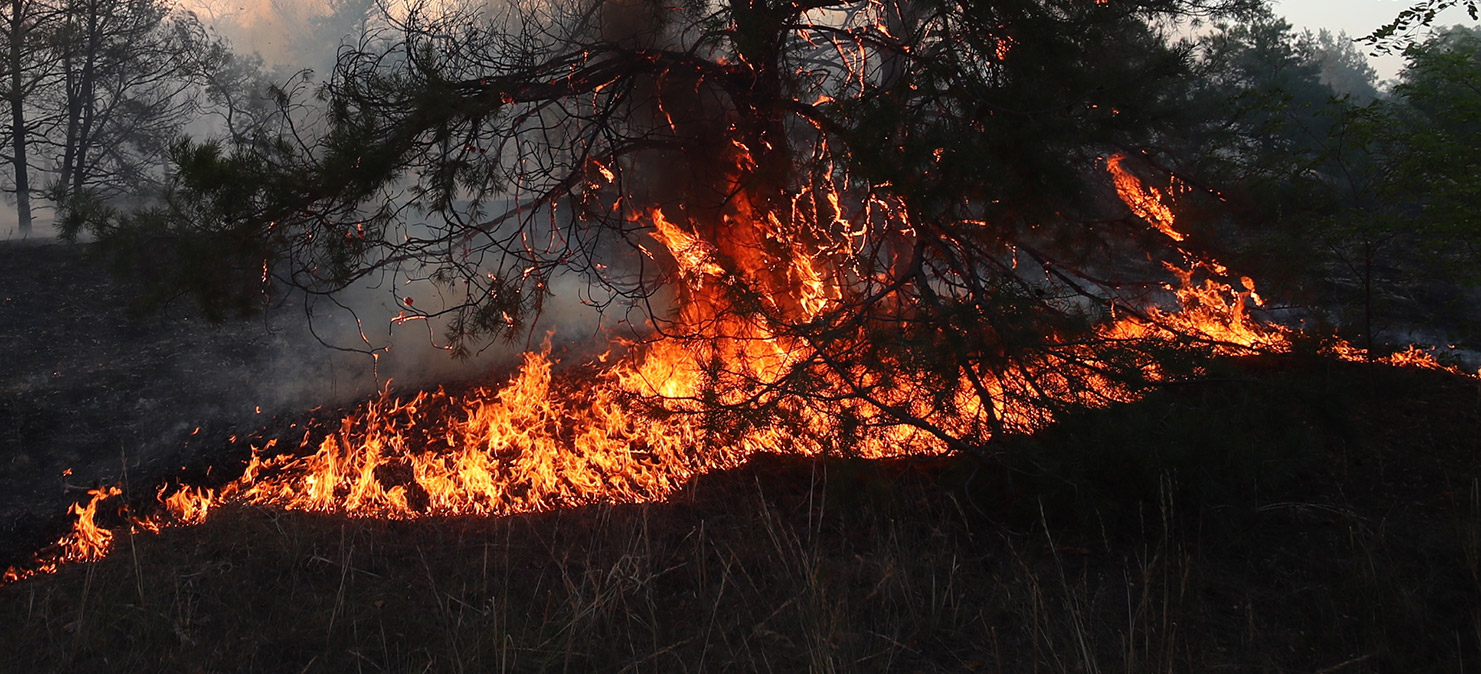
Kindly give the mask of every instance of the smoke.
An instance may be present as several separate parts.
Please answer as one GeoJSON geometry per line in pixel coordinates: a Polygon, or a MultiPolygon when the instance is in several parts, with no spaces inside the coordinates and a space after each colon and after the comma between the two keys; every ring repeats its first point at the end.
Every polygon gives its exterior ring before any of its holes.
{"type": "Polygon", "coordinates": [[[258,54],[269,68],[291,72],[306,68],[319,73],[327,72],[334,62],[336,51],[344,38],[355,34],[374,4],[363,0],[190,0],[181,7],[192,12],[230,41],[238,52],[258,54]]]}
{"type": "Polygon", "coordinates": [[[28,234],[23,234],[19,228],[17,211],[13,208],[0,208],[0,240],[5,242],[25,239],[30,240],[56,239],[58,233],[53,223],[54,219],[54,214],[45,201],[32,199],[32,231],[28,234]]]}
{"type": "Polygon", "coordinates": [[[269,374],[258,388],[276,409],[290,409],[363,397],[391,384],[397,389],[417,388],[451,382],[497,383],[521,353],[540,348],[547,339],[559,350],[576,358],[597,344],[616,321],[606,321],[591,305],[588,282],[573,275],[557,276],[549,285],[549,292],[538,318],[513,338],[481,343],[463,354],[454,352],[447,333],[447,320],[438,315],[459,301],[451,287],[425,280],[394,279],[388,275],[384,282],[354,287],[330,297],[296,297],[278,310],[282,323],[296,322],[298,327],[285,331],[272,352],[269,374]],[[390,284],[398,284],[393,294],[390,284]]]}
{"type": "MultiPolygon", "coordinates": [[[[294,415],[315,407],[345,405],[389,387],[401,392],[455,381],[497,385],[523,352],[540,348],[549,339],[557,356],[577,361],[607,347],[613,333],[632,338],[647,331],[648,307],[619,303],[600,284],[571,272],[548,277],[539,313],[512,338],[474,346],[468,354],[456,354],[450,347],[446,312],[462,302],[461,285],[433,282],[428,267],[406,266],[368,278],[364,283],[327,297],[292,291],[255,319],[209,328],[184,302],[168,307],[160,322],[195,322],[187,337],[166,331],[161,338],[178,342],[172,364],[156,373],[158,381],[132,403],[140,446],[176,446],[202,423],[248,431],[276,415],[294,415]]],[[[306,66],[327,73],[343,36],[358,35],[377,6],[363,0],[274,0],[254,5],[202,0],[190,8],[230,40],[239,52],[255,51],[277,70],[290,72],[306,66]]],[[[648,2],[625,0],[605,4],[594,29],[609,39],[652,44],[666,40],[664,13],[648,2]]],[[[694,168],[669,156],[643,165],[656,184],[681,184],[694,168]]],[[[0,223],[0,238],[14,238],[13,213],[9,222],[0,223]]],[[[39,213],[36,236],[49,230],[47,213],[39,213]]],[[[659,200],[679,198],[679,193],[669,189],[659,200]]]]}
{"type": "MultiPolygon", "coordinates": [[[[649,307],[619,301],[599,283],[574,273],[559,273],[547,279],[540,311],[512,338],[474,346],[469,354],[456,354],[449,346],[446,311],[460,303],[459,286],[430,281],[427,267],[403,267],[329,297],[290,293],[257,318],[211,328],[184,302],[167,307],[158,322],[174,325],[193,322],[187,333],[161,329],[161,339],[175,342],[171,363],[152,374],[157,381],[129,403],[141,446],[175,445],[202,423],[249,430],[275,415],[293,415],[314,407],[344,405],[389,387],[403,391],[450,382],[499,383],[521,354],[550,342],[558,356],[577,361],[607,347],[613,334],[635,338],[648,331],[649,307]]],[[[378,8],[367,0],[271,0],[254,4],[220,0],[197,0],[184,6],[230,40],[239,53],[255,52],[280,73],[309,68],[323,75],[329,71],[343,37],[359,35],[378,8]]],[[[650,46],[673,41],[666,23],[670,8],[639,0],[604,2],[588,31],[613,42],[650,46]]],[[[667,155],[643,157],[647,199],[653,203],[680,201],[692,195],[694,176],[721,172],[695,171],[698,158],[667,155]]],[[[7,209],[0,224],[0,240],[18,238],[14,212],[7,209]]],[[[38,210],[33,238],[52,236],[50,212],[38,210]]],[[[709,102],[687,104],[693,117],[713,115],[709,102]]],[[[650,102],[693,83],[680,83],[649,93],[650,102]]],[[[673,299],[662,294],[652,299],[662,305],[673,299]]],[[[634,111],[654,119],[656,111],[634,111]]],[[[682,109],[676,100],[670,114],[682,109]]]]}

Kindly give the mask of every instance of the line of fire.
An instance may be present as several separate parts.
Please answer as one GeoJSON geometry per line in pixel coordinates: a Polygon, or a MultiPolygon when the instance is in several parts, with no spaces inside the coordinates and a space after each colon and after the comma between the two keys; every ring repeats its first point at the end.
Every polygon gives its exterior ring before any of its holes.
{"type": "MultiPolygon", "coordinates": [[[[1065,410],[1130,403],[1150,388],[1200,378],[1208,358],[1287,352],[1299,330],[1295,310],[1269,311],[1251,278],[1218,262],[1220,193],[1184,177],[1171,139],[1144,123],[1157,81],[1169,71],[1158,21],[1177,14],[1218,12],[1227,3],[1180,0],[933,1],[789,0],[665,3],[610,0],[472,10],[419,7],[389,16],[385,26],[342,53],[319,115],[286,93],[272,134],[175,147],[180,173],[169,205],[131,216],[247,244],[203,263],[226,270],[216,291],[262,302],[285,293],[331,294],[376,273],[439,289],[436,302],[399,294],[396,325],[421,330],[455,356],[502,338],[532,343],[510,375],[461,392],[386,390],[318,433],[251,437],[252,457],[236,477],[209,486],[172,479],[144,498],[104,484],[73,508],[74,528],[3,579],[10,583],[109,555],[115,536],[199,524],[228,504],[369,518],[495,516],[591,504],[660,501],[698,474],[736,466],[761,453],[890,457],[997,452],[999,438],[1045,429],[1065,410]],[[625,319],[583,354],[562,359],[532,330],[558,278],[580,279],[593,310],[625,319]],[[1033,71],[1045,51],[1058,51],[1073,72],[1033,71]]],[[[1387,357],[1393,365],[1444,368],[1422,350],[1387,357]]],[[[1333,358],[1365,359],[1364,350],[1334,339],[1325,348],[1333,358]]]]}

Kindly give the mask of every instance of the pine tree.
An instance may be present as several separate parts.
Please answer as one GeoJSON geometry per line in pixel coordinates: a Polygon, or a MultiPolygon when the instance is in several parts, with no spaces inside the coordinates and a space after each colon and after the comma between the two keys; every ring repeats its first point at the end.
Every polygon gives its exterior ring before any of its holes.
{"type": "Polygon", "coordinates": [[[954,443],[999,430],[1006,421],[989,413],[991,429],[945,428],[923,409],[969,405],[996,409],[1005,397],[1083,401],[1088,373],[1135,374],[1147,354],[1108,348],[1089,361],[1081,345],[1097,338],[1093,326],[1129,294],[1157,293],[1166,277],[1161,262],[1188,255],[1198,237],[1178,246],[1117,200],[1105,167],[1111,154],[1129,154],[1134,170],[1166,180],[1174,158],[1157,153],[1185,98],[1191,51],[1158,30],[1156,19],[1249,4],[1184,0],[939,0],[875,3],[847,0],[732,0],[716,3],[576,2],[501,14],[409,12],[392,17],[341,53],[314,136],[299,111],[283,114],[282,135],[235,143],[183,143],[173,150],[179,169],[167,204],[131,214],[91,213],[96,230],[111,242],[148,242],[150,260],[170,259],[161,288],[192,294],[224,313],[289,286],[329,294],[383,269],[439,284],[447,303],[433,308],[405,302],[407,316],[446,320],[448,346],[467,351],[487,338],[521,336],[541,311],[555,277],[577,273],[591,285],[590,302],[607,311],[638,311],[653,331],[633,336],[702,343],[713,357],[709,377],[756,389],[748,400],[763,407],[787,396],[852,396],[954,443]],[[740,366],[762,335],[791,345],[765,377],[740,366]],[[935,395],[914,408],[890,396],[907,377],[935,395]],[[975,403],[954,396],[965,379],[975,403]]]}

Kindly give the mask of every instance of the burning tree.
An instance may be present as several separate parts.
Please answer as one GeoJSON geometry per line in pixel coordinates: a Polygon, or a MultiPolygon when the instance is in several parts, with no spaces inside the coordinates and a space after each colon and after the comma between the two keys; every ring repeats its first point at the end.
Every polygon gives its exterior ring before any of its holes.
{"type": "Polygon", "coordinates": [[[577,0],[458,9],[422,4],[388,14],[359,44],[342,50],[318,119],[307,116],[287,92],[277,131],[232,143],[182,143],[173,150],[179,170],[165,205],[133,214],[92,213],[94,228],[114,249],[173,258],[165,288],[193,291],[211,307],[245,307],[287,287],[332,294],[376,272],[436,285],[445,301],[435,306],[406,297],[398,320],[446,325],[440,344],[463,354],[492,339],[526,335],[562,274],[587,280],[586,303],[644,326],[618,337],[625,354],[608,374],[624,392],[700,415],[711,428],[745,429],[760,419],[771,425],[813,428],[825,417],[840,449],[887,428],[892,442],[975,450],[994,434],[1039,426],[1059,407],[1124,399],[1137,380],[1168,376],[1167,347],[1259,346],[1261,336],[1228,331],[1254,289],[1233,279],[1173,225],[1164,197],[1177,188],[1176,158],[1160,150],[1176,117],[1190,53],[1158,29],[1179,16],[1233,11],[1248,3],[1225,0],[728,0],[721,2],[577,0]],[[1196,288],[1193,276],[1213,278],[1196,301],[1221,305],[1224,319],[1169,320],[1172,282],[1196,288]]]}
{"type": "MultiPolygon", "coordinates": [[[[1191,203],[1199,192],[1178,178],[1177,129],[1190,46],[1169,44],[1156,23],[1187,13],[1233,11],[1242,3],[1187,0],[924,0],[738,0],[704,3],[583,1],[464,11],[416,7],[392,15],[340,58],[318,119],[284,90],[276,126],[232,143],[180,143],[172,150],[179,169],[163,205],[126,215],[100,208],[86,214],[105,246],[165,269],[162,288],[191,292],[216,310],[250,307],[289,289],[331,295],[375,273],[436,290],[441,303],[404,295],[396,322],[446,326],[439,343],[455,353],[528,332],[563,275],[585,279],[585,300],[603,312],[624,312],[635,325],[590,362],[557,370],[548,350],[525,353],[523,366],[503,385],[380,396],[339,419],[304,421],[301,438],[252,436],[244,473],[213,485],[165,484],[148,510],[119,509],[134,532],[203,521],[219,506],[237,504],[390,518],[525,512],[576,504],[661,499],[697,473],[734,465],[761,451],[895,455],[984,450],[992,437],[1040,428],[1062,407],[1135,399],[1138,387],[1197,371],[1191,355],[1287,349],[1287,330],[1248,318],[1260,300],[1250,279],[1233,275],[1204,251],[1215,227],[1175,223],[1169,198],[1191,203]]],[[[96,518],[120,490],[100,487],[73,509],[77,525],[29,564],[0,573],[0,584],[108,553],[114,530],[96,518]]],[[[1412,350],[1388,360],[1439,368],[1434,359],[1412,350]]]]}

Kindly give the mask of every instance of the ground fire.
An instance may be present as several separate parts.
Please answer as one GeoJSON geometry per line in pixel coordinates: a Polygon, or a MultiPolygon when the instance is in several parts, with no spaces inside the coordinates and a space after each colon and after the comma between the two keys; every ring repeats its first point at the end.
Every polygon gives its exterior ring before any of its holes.
{"type": "MultiPolygon", "coordinates": [[[[1095,330],[1100,341],[1062,345],[1079,365],[1065,368],[1066,358],[1024,363],[1001,374],[963,373],[955,391],[926,390],[929,383],[890,378],[891,387],[854,396],[855,386],[890,374],[863,372],[822,382],[825,395],[791,396],[779,381],[807,370],[828,378],[827,349],[776,328],[790,321],[823,321],[842,295],[828,261],[829,241],[815,239],[811,248],[794,245],[786,263],[720,252],[679,218],[654,209],[641,216],[655,247],[649,254],[673,261],[678,287],[679,315],[647,342],[615,342],[608,352],[585,364],[557,364],[547,348],[526,353],[517,372],[503,385],[479,387],[456,397],[438,389],[404,397],[389,391],[359,406],[316,444],[274,438],[256,446],[242,476],[216,489],[180,484],[158,492],[154,509],[137,513],[117,505],[122,489],[111,485],[90,490],[88,502],[73,506],[74,528],[27,565],[6,570],[7,583],[107,556],[117,532],[98,526],[99,510],[115,507],[132,532],[152,532],[204,522],[216,508],[230,504],[361,517],[401,519],[459,515],[502,515],[586,504],[661,500],[697,474],[732,467],[763,451],[815,456],[843,450],[864,457],[941,454],[957,449],[951,440],[976,432],[1025,433],[1053,422],[1054,402],[1097,407],[1136,399],[1137,394],[1096,367],[1108,344],[1175,338],[1205,344],[1216,354],[1235,355],[1288,351],[1291,329],[1251,316],[1261,302],[1251,278],[1233,277],[1223,265],[1178,248],[1183,264],[1168,263],[1167,299],[1159,305],[1127,306],[1095,330]],[[718,428],[708,410],[762,401],[776,423],[750,423],[718,428]],[[764,308],[751,314],[728,310],[734,284],[765,288],[764,308]]],[[[1149,189],[1113,156],[1104,162],[1119,199],[1149,227],[1178,243],[1185,238],[1174,226],[1170,190],[1149,189]]],[[[792,225],[757,215],[742,203],[724,217],[757,219],[725,224],[743,237],[765,237],[792,225]]],[[[1411,349],[1384,359],[1395,366],[1443,367],[1424,351],[1411,349]]],[[[1356,360],[1366,355],[1344,342],[1328,347],[1334,357],[1356,360]]],[[[1147,378],[1159,378],[1156,362],[1147,362],[1147,378]]]]}

